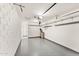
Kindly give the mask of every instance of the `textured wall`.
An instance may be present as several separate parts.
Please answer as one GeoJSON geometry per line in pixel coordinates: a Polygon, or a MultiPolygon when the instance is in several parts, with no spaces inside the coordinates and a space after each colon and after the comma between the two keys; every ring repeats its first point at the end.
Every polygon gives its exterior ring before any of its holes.
{"type": "Polygon", "coordinates": [[[21,35],[20,31],[21,33],[20,28],[20,19],[17,13],[15,6],[11,4],[0,4],[0,55],[14,55],[18,46],[18,45],[20,41],[20,33],[21,35]]]}

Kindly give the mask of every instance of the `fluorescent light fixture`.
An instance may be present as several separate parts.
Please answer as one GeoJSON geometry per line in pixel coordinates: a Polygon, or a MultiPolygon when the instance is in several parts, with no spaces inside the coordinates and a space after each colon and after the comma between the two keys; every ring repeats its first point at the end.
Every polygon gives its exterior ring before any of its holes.
{"type": "Polygon", "coordinates": [[[43,17],[41,16],[38,17],[41,19],[43,19],[43,17]]]}

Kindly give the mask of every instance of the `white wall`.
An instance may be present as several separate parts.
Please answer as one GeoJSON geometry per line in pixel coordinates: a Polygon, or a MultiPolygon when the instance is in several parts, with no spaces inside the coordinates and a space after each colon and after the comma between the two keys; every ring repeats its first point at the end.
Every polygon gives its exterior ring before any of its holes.
{"type": "MultiPolygon", "coordinates": [[[[45,38],[46,38],[59,44],[69,48],[77,52],[79,52],[79,23],[77,24],[73,24],[61,26],[53,26],[57,24],[59,23],[54,23],[56,24],[52,24],[52,27],[50,27],[46,29],[45,30],[45,38]]],[[[60,23],[58,24],[71,22],[78,21],[79,21],[79,17],[75,17],[77,18],[73,18],[73,21],[72,19],[68,19],[64,21],[58,22],[60,23]]]]}
{"type": "Polygon", "coordinates": [[[26,21],[22,21],[21,24],[21,39],[26,39],[24,38],[28,39],[28,22],[26,21]]]}
{"type": "Polygon", "coordinates": [[[21,27],[20,22],[21,20],[16,11],[15,5],[14,7],[12,4],[0,4],[0,55],[14,55],[16,51],[16,48],[17,50],[21,37],[20,39],[21,35],[20,36],[21,32],[21,30],[20,32],[21,28],[20,25],[21,27]]]}

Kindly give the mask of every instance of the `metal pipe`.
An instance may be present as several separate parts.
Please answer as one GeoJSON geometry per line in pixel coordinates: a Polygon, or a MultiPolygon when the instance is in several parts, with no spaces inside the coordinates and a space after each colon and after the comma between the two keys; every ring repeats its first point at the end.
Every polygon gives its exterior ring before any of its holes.
{"type": "Polygon", "coordinates": [[[62,26],[66,25],[77,24],[79,23],[79,21],[75,21],[75,22],[64,23],[55,25],[56,26],[62,26]]]}
{"type": "Polygon", "coordinates": [[[56,5],[56,3],[55,3],[47,9],[43,14],[44,14],[50,10],[50,9],[56,5]]]}

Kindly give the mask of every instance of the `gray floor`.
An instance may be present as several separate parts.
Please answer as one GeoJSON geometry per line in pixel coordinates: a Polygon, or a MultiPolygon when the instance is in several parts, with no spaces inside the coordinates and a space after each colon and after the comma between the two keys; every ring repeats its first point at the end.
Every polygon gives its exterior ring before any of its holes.
{"type": "Polygon", "coordinates": [[[79,53],[77,53],[71,50],[61,46],[55,43],[49,41],[45,39],[36,38],[33,38],[29,39],[24,39],[18,49],[16,53],[16,56],[79,56],[79,53]]]}

